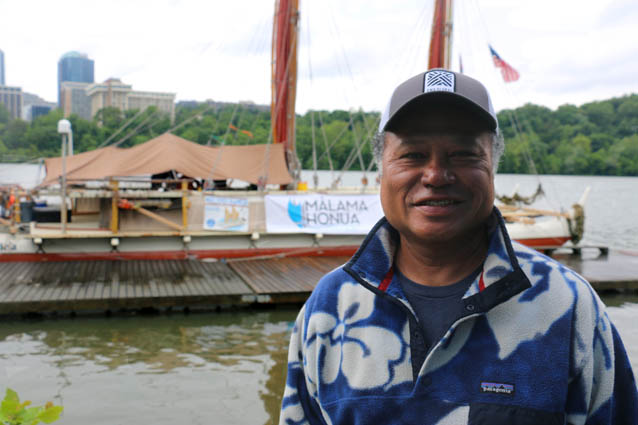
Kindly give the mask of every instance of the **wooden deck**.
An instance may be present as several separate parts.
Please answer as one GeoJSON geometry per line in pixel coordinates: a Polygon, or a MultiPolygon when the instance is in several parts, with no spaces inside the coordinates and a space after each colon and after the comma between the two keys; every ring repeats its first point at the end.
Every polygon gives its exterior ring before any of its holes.
{"type": "Polygon", "coordinates": [[[611,250],[606,253],[594,248],[583,248],[580,255],[572,255],[564,253],[556,253],[551,256],[576,271],[588,280],[597,291],[612,290],[638,290],[638,252],[625,250],[611,250]]]}
{"type": "Polygon", "coordinates": [[[231,305],[259,303],[280,303],[303,302],[314,287],[320,276],[347,261],[346,257],[301,258],[297,257],[250,261],[238,261],[231,263],[193,260],[73,261],[49,262],[14,262],[0,263],[0,315],[5,314],[98,311],[115,311],[127,309],[231,305]]]}
{"type": "MultiPolygon", "coordinates": [[[[0,315],[31,313],[110,311],[176,307],[214,307],[224,305],[249,305],[255,303],[279,304],[304,302],[321,276],[347,261],[349,257],[287,257],[255,260],[208,261],[204,260],[120,260],[33,262],[0,262],[0,315]]],[[[582,256],[556,253],[554,257],[574,269],[590,281],[596,290],[638,290],[638,252],[612,251],[605,255],[596,250],[584,250],[582,256]]]]}

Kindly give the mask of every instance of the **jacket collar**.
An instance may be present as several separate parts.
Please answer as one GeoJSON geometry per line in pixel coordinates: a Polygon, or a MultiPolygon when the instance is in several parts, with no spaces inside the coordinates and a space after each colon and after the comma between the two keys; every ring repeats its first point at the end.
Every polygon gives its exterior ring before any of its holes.
{"type": "MultiPolygon", "coordinates": [[[[466,304],[473,304],[472,310],[474,313],[487,310],[532,286],[520,268],[502,217],[499,211],[495,206],[489,220],[497,227],[491,233],[487,254],[482,271],[463,297],[466,304]]],[[[392,268],[399,238],[398,233],[384,217],[374,226],[350,261],[344,266],[345,270],[361,283],[375,292],[383,292],[395,297],[405,300],[404,296],[399,284],[393,277],[392,268]]]]}

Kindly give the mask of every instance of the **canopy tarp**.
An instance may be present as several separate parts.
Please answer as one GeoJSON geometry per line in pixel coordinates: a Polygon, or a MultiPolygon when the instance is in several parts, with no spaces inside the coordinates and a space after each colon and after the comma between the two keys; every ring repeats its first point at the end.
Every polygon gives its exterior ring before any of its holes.
{"type": "MultiPolygon", "coordinates": [[[[174,170],[188,177],[219,180],[232,178],[259,185],[260,178],[264,179],[266,184],[289,184],[292,180],[286,166],[282,144],[267,144],[214,147],[200,145],[169,133],[165,133],[142,144],[129,148],[106,147],[66,157],[66,170],[67,180],[96,180],[114,177],[150,175],[174,170]]],[[[59,182],[62,172],[62,157],[45,159],[46,177],[41,185],[48,185],[59,182]]]]}

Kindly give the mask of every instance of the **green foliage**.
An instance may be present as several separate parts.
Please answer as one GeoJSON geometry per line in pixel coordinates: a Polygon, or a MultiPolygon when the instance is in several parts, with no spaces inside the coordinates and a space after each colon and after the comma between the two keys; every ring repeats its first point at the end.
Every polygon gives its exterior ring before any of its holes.
{"type": "Polygon", "coordinates": [[[10,119],[10,115],[9,111],[5,106],[4,104],[0,104],[0,125],[8,123],[10,119]]]}
{"type": "Polygon", "coordinates": [[[5,397],[0,406],[0,424],[5,425],[35,425],[41,422],[48,424],[58,420],[63,410],[63,406],[54,406],[50,401],[44,406],[27,407],[32,403],[28,400],[21,403],[16,392],[7,388],[5,397]]]}
{"type": "MultiPolygon", "coordinates": [[[[506,141],[506,151],[498,170],[505,173],[577,174],[594,175],[638,175],[638,94],[590,103],[581,106],[563,105],[554,111],[546,107],[530,104],[511,110],[503,110],[497,115],[506,141]]],[[[128,147],[143,143],[175,127],[174,134],[197,143],[211,146],[267,143],[271,141],[270,111],[266,108],[253,105],[219,104],[208,105],[204,103],[176,108],[174,122],[165,114],[152,107],[141,113],[135,110],[122,112],[115,108],[103,108],[91,122],[75,116],[70,117],[73,129],[75,154],[94,149],[110,138],[109,144],[128,147]],[[128,122],[128,127],[116,134],[120,127],[128,122]]],[[[370,140],[375,132],[379,117],[378,113],[336,110],[332,111],[310,111],[296,118],[296,151],[304,169],[313,169],[313,133],[318,169],[368,169],[372,159],[370,140]],[[358,142],[360,149],[358,154],[355,146],[358,142]]],[[[10,120],[0,106],[0,162],[25,160],[36,157],[59,156],[61,143],[57,130],[57,121],[63,117],[61,111],[55,110],[29,123],[19,120],[10,120]]]]}
{"type": "Polygon", "coordinates": [[[501,111],[498,116],[506,141],[506,151],[498,170],[504,173],[529,173],[530,156],[540,173],[558,174],[605,175],[638,175],[638,95],[634,95],[589,103],[579,107],[572,105],[564,105],[553,111],[543,107],[529,104],[517,109],[501,111]]]}

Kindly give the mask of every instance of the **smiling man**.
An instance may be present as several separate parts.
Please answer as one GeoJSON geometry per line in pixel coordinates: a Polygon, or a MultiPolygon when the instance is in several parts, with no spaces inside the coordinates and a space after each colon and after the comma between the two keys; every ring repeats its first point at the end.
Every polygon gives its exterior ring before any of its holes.
{"type": "Polygon", "coordinates": [[[381,119],[375,150],[381,175],[381,200],[385,217],[374,227],[350,262],[323,277],[299,314],[291,339],[287,379],[280,424],[488,424],[492,425],[573,424],[638,424],[638,398],[634,379],[623,345],[599,298],[583,278],[558,263],[530,249],[510,241],[498,209],[494,207],[494,174],[504,146],[488,93],[481,83],[462,74],[432,69],[397,86],[381,119]]]}

